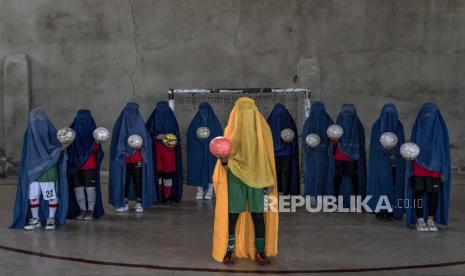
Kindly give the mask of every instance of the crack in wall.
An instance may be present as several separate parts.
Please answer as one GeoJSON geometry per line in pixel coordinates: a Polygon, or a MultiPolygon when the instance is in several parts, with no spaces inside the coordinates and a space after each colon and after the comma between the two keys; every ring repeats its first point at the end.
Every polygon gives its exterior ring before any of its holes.
{"type": "Polygon", "coordinates": [[[128,0],[130,6],[131,12],[131,18],[133,26],[133,33],[132,33],[134,48],[136,52],[134,57],[135,61],[134,60],[134,65],[131,72],[128,76],[130,83],[131,81],[133,99],[135,98],[136,94],[136,88],[134,80],[134,76],[136,72],[139,63],[139,59],[142,55],[140,50],[139,47],[137,37],[137,26],[135,18],[135,6],[133,2],[133,0],[128,0]]]}

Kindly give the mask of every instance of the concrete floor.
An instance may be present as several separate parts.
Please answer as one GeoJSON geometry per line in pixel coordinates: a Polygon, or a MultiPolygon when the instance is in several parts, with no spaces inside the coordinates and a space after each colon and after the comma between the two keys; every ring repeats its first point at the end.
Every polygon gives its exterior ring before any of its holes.
{"type": "MultiPolygon", "coordinates": [[[[303,210],[293,214],[282,214],[280,219],[279,256],[272,259],[273,264],[262,268],[247,260],[239,260],[235,266],[230,268],[212,260],[210,253],[212,232],[213,203],[191,200],[194,196],[194,189],[186,188],[185,200],[179,204],[171,206],[159,206],[145,211],[141,218],[132,213],[120,215],[107,205],[106,209],[107,215],[98,221],[69,221],[64,227],[54,232],[36,231],[30,232],[7,229],[10,223],[15,189],[15,179],[0,180],[0,275],[188,275],[214,275],[225,274],[221,269],[241,270],[234,275],[248,275],[252,272],[263,273],[270,272],[332,270],[421,265],[465,261],[465,200],[462,196],[465,192],[465,178],[456,176],[452,190],[452,201],[449,227],[437,233],[420,233],[406,228],[403,222],[397,221],[388,223],[376,220],[371,214],[309,214],[303,210]],[[194,271],[166,270],[162,267],[194,268],[194,271]],[[85,259],[95,263],[91,264],[67,259],[68,257],[85,259]],[[51,257],[31,255],[30,251],[37,253],[52,255],[51,257]],[[196,268],[217,269],[213,271],[195,271],[196,268]],[[134,264],[142,265],[142,267],[129,267],[134,264]],[[16,248],[28,252],[15,252],[16,248]],[[127,266],[114,266],[122,262],[127,266]]],[[[366,275],[465,275],[465,264],[444,267],[363,272],[366,275]]],[[[346,271],[338,274],[359,274],[360,272],[350,273],[346,271]]],[[[105,192],[108,186],[102,185],[105,192]]]]}

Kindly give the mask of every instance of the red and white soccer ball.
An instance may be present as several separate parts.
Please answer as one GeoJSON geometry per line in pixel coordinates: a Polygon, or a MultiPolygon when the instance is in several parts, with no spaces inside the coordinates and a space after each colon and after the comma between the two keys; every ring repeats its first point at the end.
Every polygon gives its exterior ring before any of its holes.
{"type": "Polygon", "coordinates": [[[228,157],[231,153],[232,149],[232,144],[230,140],[222,136],[218,136],[211,140],[209,147],[211,153],[218,158],[224,158],[228,157]]]}

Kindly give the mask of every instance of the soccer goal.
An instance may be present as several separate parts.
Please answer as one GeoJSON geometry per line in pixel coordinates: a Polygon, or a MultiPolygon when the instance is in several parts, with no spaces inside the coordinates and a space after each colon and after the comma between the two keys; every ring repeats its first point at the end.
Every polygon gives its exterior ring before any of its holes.
{"type": "Polygon", "coordinates": [[[208,102],[214,110],[224,129],[231,111],[237,99],[241,97],[248,97],[253,98],[256,102],[257,106],[264,117],[267,118],[276,103],[280,103],[284,104],[291,114],[296,122],[297,128],[301,129],[305,120],[308,116],[310,110],[311,98],[311,93],[309,89],[301,88],[249,88],[245,89],[169,89],[169,100],[171,108],[175,111],[176,117],[180,126],[180,131],[184,137],[188,126],[197,111],[198,106],[203,102],[208,102]]]}
{"type": "MultiPolygon", "coordinates": [[[[301,88],[249,88],[245,89],[170,89],[168,93],[170,106],[175,112],[180,129],[183,151],[184,155],[186,152],[186,135],[187,129],[192,119],[196,113],[200,104],[207,101],[212,107],[221,123],[223,128],[226,127],[230,112],[234,105],[236,100],[241,97],[249,97],[254,99],[262,115],[267,119],[275,104],[279,103],[284,104],[295,120],[299,137],[299,141],[301,141],[301,133],[303,125],[310,112],[311,98],[311,93],[309,89],[301,88]]],[[[187,172],[186,162],[184,164],[185,176],[187,172]]],[[[302,164],[302,157],[299,162],[302,164]]],[[[300,148],[301,142],[298,143],[300,148]]],[[[301,164],[301,172],[303,167],[301,164]]]]}

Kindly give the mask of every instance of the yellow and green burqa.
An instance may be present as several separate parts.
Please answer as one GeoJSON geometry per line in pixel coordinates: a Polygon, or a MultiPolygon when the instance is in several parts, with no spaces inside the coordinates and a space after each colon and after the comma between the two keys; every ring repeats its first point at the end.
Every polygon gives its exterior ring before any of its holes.
{"type": "MultiPolygon", "coordinates": [[[[232,142],[232,151],[227,166],[223,166],[219,160],[216,165],[213,177],[216,199],[212,256],[217,261],[222,262],[227,250],[228,236],[228,169],[245,184],[253,188],[263,188],[273,185],[275,189],[268,195],[275,198],[276,206],[264,213],[265,227],[265,255],[270,256],[277,256],[278,232],[278,224],[276,175],[272,134],[267,122],[260,113],[253,99],[245,97],[237,100],[235,105],[230,115],[229,120],[223,135],[232,142]]],[[[236,227],[235,257],[254,259],[256,251],[253,221],[249,212],[242,212],[239,217],[236,227]]]]}

